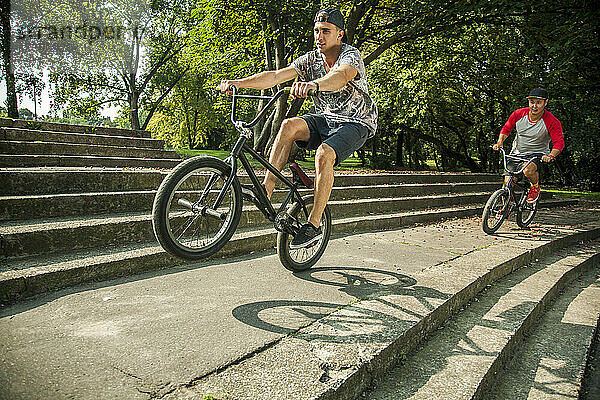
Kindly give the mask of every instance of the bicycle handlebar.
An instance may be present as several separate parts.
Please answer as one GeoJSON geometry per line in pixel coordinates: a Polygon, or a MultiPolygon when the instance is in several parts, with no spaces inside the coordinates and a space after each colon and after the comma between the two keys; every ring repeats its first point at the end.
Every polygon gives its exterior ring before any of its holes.
{"type": "Polygon", "coordinates": [[[500,147],[499,150],[502,154],[503,158],[504,169],[509,173],[515,175],[517,175],[523,172],[526,167],[536,159],[541,157],[536,157],[530,158],[530,159],[509,154],[506,154],[506,153],[503,147],[500,147]],[[509,159],[517,161],[521,161],[525,163],[519,171],[512,171],[508,169],[507,164],[507,159],[509,159]]]}
{"type": "MultiPolygon", "coordinates": [[[[269,108],[285,93],[289,93],[291,89],[290,87],[286,87],[280,90],[273,96],[249,95],[237,94],[237,88],[234,84],[229,87],[232,93],[232,100],[231,121],[235,126],[239,122],[243,128],[250,128],[256,125],[260,119],[264,116],[269,108]],[[237,98],[243,98],[255,100],[268,100],[267,104],[261,109],[253,120],[249,122],[236,120],[237,102],[237,98]]],[[[308,92],[308,96],[317,96],[318,91],[311,88],[308,92]]]]}

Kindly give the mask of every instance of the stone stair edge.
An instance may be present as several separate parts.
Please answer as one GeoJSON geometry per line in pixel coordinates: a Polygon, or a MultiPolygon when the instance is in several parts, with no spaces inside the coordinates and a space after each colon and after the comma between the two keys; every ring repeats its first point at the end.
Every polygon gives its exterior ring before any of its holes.
{"type": "MultiPolygon", "coordinates": [[[[64,193],[47,194],[43,195],[0,196],[0,227],[3,221],[22,221],[60,217],[104,214],[111,213],[125,213],[147,211],[151,209],[156,189],[143,190],[64,193]]],[[[377,191],[372,191],[370,187],[360,187],[346,186],[333,188],[330,201],[352,201],[360,198],[371,199],[395,198],[400,199],[413,198],[418,199],[429,196],[449,195],[458,196],[465,196],[483,193],[491,193],[492,185],[478,184],[459,186],[446,186],[446,184],[433,184],[426,186],[418,186],[418,190],[411,186],[382,187],[377,191]]],[[[284,190],[276,190],[273,198],[276,203],[280,203],[288,192],[284,190]]],[[[311,194],[312,190],[304,188],[299,191],[302,196],[311,194]]],[[[244,201],[246,207],[251,203],[244,201]]],[[[547,194],[543,193],[543,198],[547,198],[547,194]]]]}
{"type": "MultiPolygon", "coordinates": [[[[47,199],[57,197],[62,198],[80,196],[111,196],[126,195],[156,193],[156,186],[149,188],[135,188],[128,190],[85,191],[80,191],[53,193],[41,193],[19,194],[13,194],[7,195],[0,193],[0,201],[4,200],[29,199],[47,199]]],[[[367,189],[377,187],[382,187],[394,189],[404,188],[409,189],[415,187],[433,187],[440,186],[446,188],[451,188],[459,186],[471,187],[482,186],[488,186],[497,185],[497,182],[439,182],[435,183],[416,184],[416,183],[376,185],[375,186],[365,185],[334,186],[332,190],[367,189]]],[[[274,190],[282,194],[288,192],[284,188],[278,187],[274,190]]],[[[303,187],[299,189],[300,193],[308,193],[311,189],[303,187]]]]}
{"type": "MultiPolygon", "coordinates": [[[[38,232],[46,230],[61,229],[100,224],[107,225],[113,221],[124,222],[131,222],[139,220],[151,220],[151,209],[141,211],[121,213],[105,213],[77,216],[59,216],[55,217],[16,221],[9,224],[0,224],[0,228],[4,233],[29,232],[38,232]]],[[[487,195],[490,193],[482,192],[469,192],[457,194],[440,194],[424,196],[408,196],[384,198],[377,197],[354,199],[333,199],[328,202],[329,208],[337,208],[342,205],[357,206],[361,209],[369,210],[364,204],[372,204],[389,203],[427,199],[433,200],[450,198],[455,197],[462,197],[469,198],[473,196],[487,195]]],[[[248,202],[244,202],[244,207],[242,212],[254,212],[258,215],[261,215],[256,206],[248,202]]],[[[277,203],[273,205],[277,210],[280,204],[277,203]]],[[[543,207],[544,203],[539,206],[543,207]]]]}
{"type": "Polygon", "coordinates": [[[511,358],[519,348],[526,338],[527,334],[534,328],[536,322],[543,314],[549,306],[549,305],[566,287],[570,282],[582,273],[585,269],[598,263],[600,259],[600,253],[596,253],[563,274],[559,278],[537,303],[534,308],[528,314],[517,330],[510,337],[508,341],[485,374],[478,386],[473,396],[473,400],[481,400],[486,399],[487,394],[493,389],[502,370],[509,362],[511,358]]]}
{"type": "MultiPolygon", "coordinates": [[[[97,215],[92,218],[60,218],[4,224],[1,230],[0,241],[0,256],[8,260],[15,260],[64,252],[73,249],[81,250],[132,242],[137,243],[152,240],[153,236],[151,223],[152,219],[150,213],[138,213],[134,215],[106,216],[97,215]]],[[[382,205],[369,208],[369,213],[362,212],[365,203],[349,204],[341,202],[335,209],[340,215],[335,223],[343,220],[356,218],[353,223],[360,229],[360,223],[377,229],[377,223],[369,220],[380,218],[382,226],[394,227],[385,216],[392,214],[393,218],[400,217],[417,219],[429,213],[441,210],[454,210],[464,208],[473,209],[479,214],[483,208],[478,197],[466,197],[453,202],[446,202],[442,199],[422,200],[418,207],[412,207],[410,201],[387,202],[382,205]]],[[[259,230],[270,224],[254,206],[244,211],[238,230],[259,230]]],[[[575,205],[577,201],[565,200],[549,200],[540,205],[544,208],[575,205]]]]}
{"type": "MultiPolygon", "coordinates": [[[[18,134],[32,134],[37,137],[41,135],[46,136],[50,139],[56,139],[53,136],[59,137],[63,135],[67,137],[71,137],[75,138],[79,137],[92,138],[98,138],[109,141],[114,139],[118,140],[143,143],[164,143],[164,140],[150,137],[131,136],[119,135],[114,134],[110,135],[98,133],[88,133],[72,132],[49,130],[41,130],[25,128],[9,127],[0,127],[0,132],[4,132],[4,139],[0,134],[0,138],[5,141],[16,141],[29,142],[32,140],[8,138],[6,132],[10,132],[18,134]]],[[[61,141],[52,140],[48,142],[59,143],[64,143],[61,141]]]]}
{"type": "MultiPolygon", "coordinates": [[[[404,171],[364,170],[359,171],[335,170],[335,177],[389,177],[408,176],[412,177],[425,176],[458,177],[491,177],[500,180],[501,175],[494,173],[466,172],[404,171]]],[[[7,167],[5,168],[0,168],[0,174],[5,174],[9,173],[18,174],[36,174],[61,173],[142,173],[155,172],[156,168],[147,168],[131,169],[128,167],[116,167],[110,169],[99,167],[7,167]]],[[[305,169],[306,174],[314,177],[314,170],[310,169],[305,169]]],[[[286,167],[282,173],[286,176],[292,176],[286,167]]],[[[247,176],[246,172],[240,170],[238,176],[247,176]]],[[[254,170],[259,175],[264,174],[264,170],[254,170]]],[[[168,173],[168,169],[162,168],[161,169],[168,173]]]]}
{"type": "Polygon", "coordinates": [[[161,154],[165,155],[174,154],[176,159],[180,160],[179,156],[176,152],[169,150],[165,150],[160,148],[114,145],[104,144],[81,143],[61,142],[49,142],[37,141],[33,142],[25,141],[0,141],[0,150],[5,144],[8,151],[14,151],[11,153],[6,152],[2,154],[9,155],[35,155],[36,153],[10,149],[10,146],[27,147],[38,152],[37,154],[46,155],[48,156],[53,155],[64,156],[68,155],[79,156],[85,156],[88,154],[78,153],[74,153],[75,150],[80,149],[91,150],[96,152],[109,151],[136,152],[145,152],[150,155],[154,154],[158,155],[161,154]],[[61,151],[72,151],[73,153],[69,154],[60,152],[61,151]],[[49,152],[54,150],[54,154],[49,152]]]}
{"type": "Polygon", "coordinates": [[[78,133],[105,132],[109,135],[118,133],[123,134],[129,133],[130,136],[146,137],[150,137],[150,132],[145,130],[134,130],[119,128],[96,126],[61,123],[42,121],[38,121],[4,118],[0,118],[0,127],[32,129],[36,127],[53,127],[59,131],[78,133]]]}
{"type": "MultiPolygon", "coordinates": [[[[590,254],[571,268],[558,267],[556,276],[548,272],[548,267],[537,270],[541,279],[548,279],[548,285],[538,299],[531,299],[535,304],[525,315],[514,332],[506,330],[506,342],[485,371],[480,378],[474,376],[469,382],[457,380],[451,384],[439,386],[441,380],[431,380],[433,387],[425,385],[421,387],[424,394],[437,389],[437,395],[447,399],[444,394],[451,392],[452,388],[459,388],[461,397],[475,400],[489,399],[494,390],[496,384],[502,377],[500,373],[523,342],[539,318],[568,285],[572,281],[588,270],[600,260],[600,254],[590,254]]],[[[597,241],[600,236],[600,227],[571,234],[536,248],[525,250],[525,252],[493,268],[486,274],[481,276],[462,290],[454,294],[455,298],[468,290],[467,296],[452,306],[454,311],[441,313],[440,323],[431,324],[423,323],[425,329],[410,334],[416,338],[413,340],[402,336],[366,363],[371,367],[371,371],[376,370],[371,364],[376,363],[378,357],[391,357],[387,354],[383,355],[390,347],[402,340],[410,341],[412,350],[405,348],[401,354],[411,353],[417,349],[419,344],[430,340],[429,334],[434,334],[432,340],[445,341],[444,324],[456,315],[460,315],[463,309],[467,309],[472,301],[478,302],[485,301],[478,297],[490,286],[502,285],[502,279],[530,263],[539,261],[558,250],[567,250],[592,241],[597,241]],[[475,284],[477,289],[468,288],[475,284]],[[438,326],[441,331],[437,332],[438,326]]],[[[335,387],[329,395],[317,398],[338,399],[347,399],[358,398],[347,394],[340,396],[335,387]]],[[[370,380],[375,383],[383,374],[379,374],[370,380]]],[[[479,360],[478,368],[485,368],[483,360],[479,360]]],[[[398,398],[405,398],[406,393],[398,393],[398,398]]],[[[467,374],[470,372],[466,366],[461,374],[467,374]]],[[[508,296],[509,292],[501,295],[499,301],[508,296]]],[[[467,334],[458,328],[454,328],[462,335],[467,334]]],[[[453,337],[452,333],[448,331],[447,335],[453,337]]],[[[493,345],[498,345],[492,337],[493,345]]],[[[446,368],[453,370],[454,365],[446,368]]],[[[495,329],[490,329],[492,336],[495,329]]],[[[385,366],[380,370],[388,370],[385,366]]],[[[446,303],[454,300],[449,298],[446,303]]],[[[390,369],[395,367],[391,364],[390,369]]]]}
{"type": "MultiPolygon", "coordinates": [[[[73,193],[107,191],[119,191],[132,187],[137,190],[141,188],[157,188],[168,172],[167,168],[134,167],[112,168],[83,166],[79,167],[47,167],[34,169],[22,168],[14,169],[0,168],[0,195],[73,193]]],[[[479,176],[450,174],[446,175],[432,175],[425,179],[420,179],[421,174],[342,174],[338,175],[334,181],[334,187],[349,186],[397,185],[464,184],[487,184],[494,183],[500,185],[500,178],[496,175],[488,174],[479,176]]],[[[248,182],[247,175],[239,175],[242,182],[248,182]]],[[[264,174],[259,174],[259,180],[264,174]]]]}
{"type": "Polygon", "coordinates": [[[174,158],[158,158],[136,157],[87,156],[75,155],[61,155],[27,154],[23,155],[7,154],[0,154],[0,168],[5,167],[9,167],[28,165],[35,168],[42,166],[47,167],[59,167],[63,166],[68,167],[107,167],[111,168],[120,167],[125,168],[129,167],[164,168],[174,167],[181,160],[174,158]]]}

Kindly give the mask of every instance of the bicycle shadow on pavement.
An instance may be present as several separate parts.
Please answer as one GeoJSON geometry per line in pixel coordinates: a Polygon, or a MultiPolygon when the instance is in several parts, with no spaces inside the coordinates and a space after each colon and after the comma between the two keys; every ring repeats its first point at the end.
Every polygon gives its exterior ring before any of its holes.
{"type": "Polygon", "coordinates": [[[368,343],[384,341],[399,331],[404,331],[436,308],[436,302],[443,302],[451,296],[437,290],[418,285],[415,278],[394,272],[369,268],[351,267],[326,267],[293,274],[298,278],[318,284],[333,286],[358,300],[349,304],[340,304],[310,301],[277,300],[253,302],[236,307],[231,314],[240,321],[256,328],[284,335],[294,335],[307,341],[316,340],[335,343],[368,343]],[[326,327],[318,332],[298,332],[316,322],[326,327]],[[375,300],[377,306],[360,304],[362,300],[375,300]],[[388,300],[406,298],[406,306],[401,302],[388,300]]]}

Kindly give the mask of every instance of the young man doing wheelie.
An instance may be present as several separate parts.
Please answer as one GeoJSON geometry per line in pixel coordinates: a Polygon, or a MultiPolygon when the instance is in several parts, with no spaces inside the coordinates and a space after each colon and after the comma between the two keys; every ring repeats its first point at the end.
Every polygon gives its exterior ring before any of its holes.
{"type": "MultiPolygon", "coordinates": [[[[529,102],[529,107],[518,109],[512,113],[500,132],[498,142],[492,147],[497,151],[503,147],[503,143],[513,129],[517,130],[510,154],[533,160],[523,171],[524,175],[529,179],[531,185],[526,202],[532,203],[537,201],[540,193],[539,174],[540,160],[544,162],[551,162],[559,155],[564,148],[564,139],[560,121],[545,108],[548,102],[548,93],[544,88],[533,88],[527,97],[529,102]],[[552,150],[550,150],[550,142],[552,142],[552,150]]],[[[521,166],[507,164],[513,170],[518,170],[521,166]]],[[[505,180],[505,186],[510,177],[506,175],[505,180]]]]}
{"type": "MultiPolygon", "coordinates": [[[[268,161],[280,171],[287,161],[293,142],[309,150],[316,149],[314,203],[308,220],[291,242],[290,248],[300,248],[309,246],[321,239],[320,220],[332,190],[334,178],[334,168],[361,147],[369,137],[374,136],[377,126],[377,108],[368,91],[366,71],[360,52],[355,48],[341,41],[344,35],[344,19],[339,9],[329,8],[317,12],[314,21],[314,38],[317,49],[297,58],[291,65],[275,71],[267,71],[240,79],[222,81],[219,88],[223,92],[228,92],[231,85],[240,88],[266,89],[299,77],[301,81],[293,83],[290,94],[295,97],[307,97],[310,89],[319,91],[314,98],[315,113],[284,120],[275,140],[268,161]]],[[[270,199],[277,179],[268,171],[263,182],[270,199]]]]}

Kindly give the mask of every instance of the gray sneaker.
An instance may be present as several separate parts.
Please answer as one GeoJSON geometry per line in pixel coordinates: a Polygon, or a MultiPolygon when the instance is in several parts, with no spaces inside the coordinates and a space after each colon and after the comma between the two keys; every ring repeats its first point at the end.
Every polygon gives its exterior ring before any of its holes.
{"type": "Polygon", "coordinates": [[[298,232],[294,237],[290,244],[289,248],[293,250],[303,248],[309,247],[319,241],[322,237],[322,231],[320,227],[316,229],[311,223],[307,223],[302,225],[298,232]]]}

